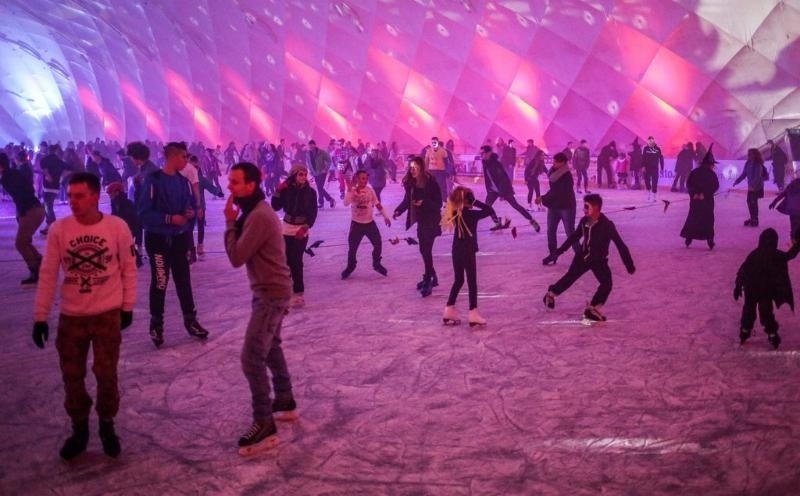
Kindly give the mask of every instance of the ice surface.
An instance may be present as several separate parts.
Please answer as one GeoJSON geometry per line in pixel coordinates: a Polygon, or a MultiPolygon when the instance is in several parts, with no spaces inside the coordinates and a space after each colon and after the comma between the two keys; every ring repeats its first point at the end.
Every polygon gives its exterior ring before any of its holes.
{"type": "MultiPolygon", "coordinates": [[[[244,270],[232,270],[221,248],[222,201],[209,201],[208,255],[191,268],[200,319],[212,334],[207,344],[198,343],[183,332],[173,289],[168,290],[166,346],[156,351],[147,335],[148,269],[142,268],[134,325],[125,332],[119,371],[122,400],[117,422],[124,452],[117,461],[102,455],[93,412],[89,452],[68,465],[56,453],[69,431],[53,333],[44,351],[30,342],[32,291],[18,288],[25,268],[12,246],[15,227],[11,202],[0,203],[1,314],[0,372],[3,379],[0,436],[6,443],[0,458],[0,493],[5,494],[523,494],[669,493],[682,494],[792,494],[800,487],[800,394],[798,376],[800,339],[796,317],[785,307],[776,312],[784,341],[779,352],[771,351],[761,328],[743,348],[737,342],[739,306],[731,297],[734,273],[762,231],[741,226],[747,215],[744,192],[717,197],[717,247],[712,252],[700,241],[687,250],[678,234],[688,207],[685,194],[659,194],[673,202],[668,210],[645,203],[643,191],[603,191],[606,211],[630,246],[638,271],[627,276],[614,248],[610,253],[615,285],[606,309],[608,323],[584,327],[579,317],[596,284],[589,274],[558,299],[555,311],[545,311],[541,295],[568,267],[569,255],[550,268],[540,265],[546,251],[545,214],[535,213],[544,230],[538,235],[504,202],[494,205],[518,227],[519,234],[480,232],[479,309],[489,323],[485,329],[441,326],[441,314],[452,277],[448,236],[437,240],[434,257],[441,285],[425,300],[413,289],[423,270],[416,246],[384,244],[386,279],[371,270],[368,242],[361,246],[358,269],[342,282],[349,211],[341,206],[321,212],[311,240],[326,240],[313,258],[306,257],[306,308],[292,312],[285,318],[285,348],[301,416],[297,422],[279,425],[280,446],[251,460],[239,457],[235,441],[250,423],[249,392],[238,361],[251,299],[244,270]]],[[[762,201],[761,227],[775,227],[786,245],[789,218],[765,208],[770,198],[762,201]]],[[[408,235],[399,222],[381,230],[385,238],[408,235]]],[[[396,206],[401,188],[391,184],[385,191],[389,208],[396,206]]],[[[456,304],[466,321],[466,287],[456,304]]],[[[797,261],[789,267],[795,282],[800,274],[797,261]]]]}

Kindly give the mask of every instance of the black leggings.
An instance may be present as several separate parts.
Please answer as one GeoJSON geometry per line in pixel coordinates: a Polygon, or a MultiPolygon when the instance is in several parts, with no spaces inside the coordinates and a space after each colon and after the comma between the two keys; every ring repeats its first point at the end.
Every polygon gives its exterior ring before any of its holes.
{"type": "Polygon", "coordinates": [[[532,217],[528,211],[517,202],[513,194],[501,195],[493,191],[489,191],[487,195],[485,202],[488,206],[492,206],[495,201],[500,197],[501,197],[512,207],[516,210],[524,217],[529,221],[532,220],[532,217]]]}
{"type": "Polygon", "coordinates": [[[741,324],[741,328],[752,332],[755,322],[757,309],[761,323],[764,327],[765,332],[769,334],[777,333],[779,325],[774,316],[773,303],[771,299],[767,298],[760,300],[752,298],[748,298],[746,291],[742,311],[741,324]]]}
{"type": "Polygon", "coordinates": [[[752,220],[758,220],[759,216],[758,199],[763,197],[763,190],[758,191],[748,191],[746,201],[751,221],[752,220]]]}
{"type": "Polygon", "coordinates": [[[151,322],[158,324],[163,324],[164,305],[170,271],[172,273],[184,320],[189,321],[195,319],[196,311],[192,291],[188,255],[193,243],[192,231],[172,236],[145,232],[145,245],[151,268],[151,281],[149,299],[151,322]]]}
{"type": "Polygon", "coordinates": [[[351,221],[351,224],[348,239],[349,248],[348,253],[348,267],[355,267],[357,261],[356,256],[358,248],[363,237],[366,236],[373,246],[372,256],[373,264],[381,262],[382,244],[381,236],[376,223],[373,221],[365,224],[351,221]]]}
{"type": "Polygon", "coordinates": [[[303,267],[303,257],[308,241],[308,236],[299,239],[295,236],[290,236],[284,235],[286,250],[287,263],[290,269],[293,285],[293,293],[304,293],[303,267]]]}
{"type": "Polygon", "coordinates": [[[433,263],[433,257],[432,252],[435,239],[440,234],[437,229],[423,228],[418,228],[419,250],[423,260],[425,270],[424,275],[428,277],[432,277],[436,274],[433,263]]]}
{"type": "Polygon", "coordinates": [[[549,290],[558,295],[565,291],[585,273],[590,269],[600,284],[592,298],[591,303],[592,306],[605,304],[612,289],[612,275],[607,260],[591,264],[587,264],[583,259],[581,255],[576,255],[573,260],[566,274],[554,284],[549,287],[549,290]]]}
{"type": "Polygon", "coordinates": [[[540,184],[538,178],[534,178],[527,181],[528,192],[527,199],[528,204],[532,204],[532,202],[534,192],[536,197],[541,196],[540,189],[540,184]]]}
{"type": "Polygon", "coordinates": [[[454,273],[454,281],[446,305],[451,306],[455,305],[458,294],[463,286],[466,273],[466,281],[468,286],[469,306],[470,310],[477,308],[477,285],[476,256],[474,251],[468,251],[453,249],[452,258],[454,273]]]}

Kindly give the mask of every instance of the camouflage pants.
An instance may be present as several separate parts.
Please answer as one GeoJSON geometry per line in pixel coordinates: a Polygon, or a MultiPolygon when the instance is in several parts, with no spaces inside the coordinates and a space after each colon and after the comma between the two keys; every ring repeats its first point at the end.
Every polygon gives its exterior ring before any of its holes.
{"type": "Polygon", "coordinates": [[[97,401],[96,410],[100,418],[113,419],[118,412],[119,400],[117,369],[121,339],[119,310],[112,310],[98,315],[78,317],[61,314],[59,318],[56,346],[59,356],[65,390],[65,408],[72,421],[80,421],[88,418],[91,410],[92,400],[85,387],[85,380],[87,365],[87,358],[90,346],[93,352],[93,361],[92,370],[96,378],[97,386],[97,401]]]}

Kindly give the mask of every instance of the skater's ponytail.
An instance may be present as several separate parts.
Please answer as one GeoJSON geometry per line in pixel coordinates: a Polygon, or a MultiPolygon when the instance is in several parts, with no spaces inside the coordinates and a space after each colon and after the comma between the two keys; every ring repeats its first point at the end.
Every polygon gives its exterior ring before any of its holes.
{"type": "Polygon", "coordinates": [[[469,188],[462,186],[457,186],[451,193],[448,198],[445,211],[442,218],[441,224],[444,229],[449,231],[454,230],[459,237],[468,236],[473,236],[463,219],[463,210],[471,205],[474,201],[474,194],[469,188]]]}

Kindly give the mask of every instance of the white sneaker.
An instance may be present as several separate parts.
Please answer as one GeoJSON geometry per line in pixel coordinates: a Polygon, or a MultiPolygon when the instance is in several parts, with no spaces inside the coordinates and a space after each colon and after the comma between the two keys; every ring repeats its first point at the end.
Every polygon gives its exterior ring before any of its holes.
{"type": "Polygon", "coordinates": [[[461,322],[457,312],[455,306],[446,306],[444,312],[443,317],[443,321],[444,325],[459,325],[461,322]]]}
{"type": "Polygon", "coordinates": [[[469,319],[468,317],[470,327],[479,326],[483,326],[487,324],[487,321],[479,315],[477,308],[469,311],[469,319]]]}

